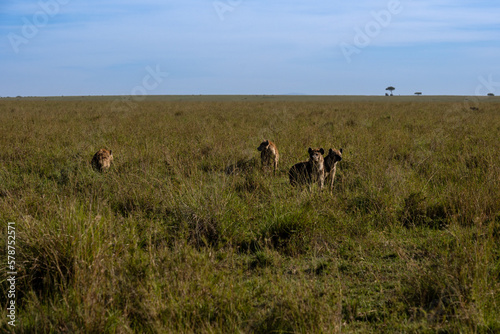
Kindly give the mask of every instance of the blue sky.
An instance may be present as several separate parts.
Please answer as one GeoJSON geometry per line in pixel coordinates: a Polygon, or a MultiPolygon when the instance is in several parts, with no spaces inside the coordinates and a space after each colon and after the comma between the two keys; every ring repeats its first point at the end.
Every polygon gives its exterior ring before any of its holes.
{"type": "Polygon", "coordinates": [[[0,96],[29,96],[157,94],[266,94],[381,95],[389,85],[396,87],[394,94],[408,95],[420,91],[428,95],[468,95],[494,93],[500,96],[500,1],[428,0],[362,0],[355,2],[328,0],[295,1],[229,0],[193,0],[189,1],[131,0],[38,0],[3,0],[0,4],[0,96]]]}

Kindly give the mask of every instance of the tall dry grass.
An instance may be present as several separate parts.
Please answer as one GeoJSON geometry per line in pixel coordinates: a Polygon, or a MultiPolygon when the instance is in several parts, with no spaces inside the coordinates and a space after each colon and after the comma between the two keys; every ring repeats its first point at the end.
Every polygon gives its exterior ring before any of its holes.
{"type": "MultiPolygon", "coordinates": [[[[0,101],[0,220],[17,222],[18,333],[47,332],[153,333],[160,332],[381,332],[499,332],[498,310],[500,301],[500,166],[500,119],[498,103],[481,103],[477,112],[464,103],[414,102],[196,102],[141,102],[124,111],[113,111],[106,101],[0,101]],[[287,173],[292,164],[307,159],[307,147],[344,148],[343,160],[339,165],[333,193],[289,188],[287,173]],[[264,138],[278,144],[281,158],[277,177],[260,172],[257,147],[264,138]],[[101,147],[113,150],[114,162],[109,172],[97,174],[89,165],[93,154],[101,147]],[[245,166],[229,176],[225,170],[232,165],[245,166]]],[[[0,317],[0,328],[9,333],[5,308],[0,317]]],[[[7,304],[5,277],[0,292],[1,304],[7,304]]],[[[6,227],[1,236],[6,241],[6,227]]]]}

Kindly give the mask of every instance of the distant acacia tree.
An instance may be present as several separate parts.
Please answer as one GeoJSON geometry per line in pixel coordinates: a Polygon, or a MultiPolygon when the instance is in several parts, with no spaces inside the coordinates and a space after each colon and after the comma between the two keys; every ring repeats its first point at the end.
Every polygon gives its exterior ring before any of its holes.
{"type": "Polygon", "coordinates": [[[390,96],[393,96],[393,91],[396,89],[392,86],[390,86],[385,89],[386,90],[390,91],[390,96]]]}
{"type": "Polygon", "coordinates": [[[493,97],[494,95],[495,97],[494,93],[488,93],[487,96],[493,97]]]}
{"type": "Polygon", "coordinates": [[[418,96],[422,95],[422,92],[415,92],[414,94],[418,96]]]}

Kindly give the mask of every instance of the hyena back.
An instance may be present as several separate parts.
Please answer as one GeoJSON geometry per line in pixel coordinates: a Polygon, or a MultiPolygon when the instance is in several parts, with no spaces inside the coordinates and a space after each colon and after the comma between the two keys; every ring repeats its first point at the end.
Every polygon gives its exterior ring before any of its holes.
{"type": "Polygon", "coordinates": [[[91,162],[93,168],[98,171],[102,172],[110,168],[111,163],[113,160],[112,150],[100,149],[99,151],[95,153],[91,162]]]}
{"type": "Polygon", "coordinates": [[[261,160],[262,168],[270,167],[272,165],[274,170],[274,174],[276,174],[277,166],[278,168],[279,157],[279,153],[276,144],[271,141],[267,140],[264,140],[260,145],[257,149],[257,150],[261,152],[261,160]]]}
{"type": "Polygon", "coordinates": [[[289,179],[292,186],[303,184],[307,184],[318,183],[321,189],[323,188],[325,175],[324,160],[323,156],[324,152],[324,148],[316,149],[308,148],[309,160],[304,162],[296,163],[289,171],[289,179]]]}

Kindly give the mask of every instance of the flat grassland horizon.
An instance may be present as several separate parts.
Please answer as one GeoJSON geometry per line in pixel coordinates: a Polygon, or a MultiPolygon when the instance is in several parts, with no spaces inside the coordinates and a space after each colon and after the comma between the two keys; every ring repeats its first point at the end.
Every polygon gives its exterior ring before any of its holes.
{"type": "MultiPolygon", "coordinates": [[[[496,97],[437,97],[187,96],[114,97],[29,97],[0,99],[0,204],[1,238],[7,243],[7,222],[16,225],[16,327],[9,326],[6,307],[0,311],[0,331],[8,333],[60,332],[77,333],[236,333],[394,333],[451,332],[494,333],[500,331],[500,100],[496,97]],[[289,187],[288,168],[307,159],[307,147],[343,148],[343,160],[339,162],[333,191],[289,187]],[[257,147],[264,138],[277,143],[281,158],[276,176],[261,170],[257,147]],[[99,148],[112,149],[114,160],[109,172],[94,172],[89,161],[99,148]]],[[[6,268],[0,274],[0,304],[9,303],[6,268]]],[[[0,247],[0,258],[7,261],[7,247],[0,247]]]]}
{"type": "Polygon", "coordinates": [[[500,102],[500,96],[487,96],[445,95],[397,95],[392,96],[376,95],[314,95],[300,94],[282,95],[264,94],[242,95],[238,94],[228,95],[215,95],[192,94],[190,95],[98,95],[76,96],[32,96],[4,97],[0,99],[5,101],[9,100],[40,101],[95,101],[108,102],[112,101],[119,102],[178,102],[182,101],[187,102],[450,102],[459,103],[500,102]]]}

